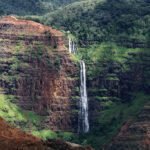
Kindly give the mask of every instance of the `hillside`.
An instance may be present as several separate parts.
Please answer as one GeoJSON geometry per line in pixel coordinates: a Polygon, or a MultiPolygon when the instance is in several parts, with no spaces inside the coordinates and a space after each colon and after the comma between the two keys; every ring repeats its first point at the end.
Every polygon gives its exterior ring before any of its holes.
{"type": "Polygon", "coordinates": [[[34,0],[30,1],[16,1],[8,0],[5,2],[0,0],[0,14],[16,14],[22,16],[28,16],[26,18],[35,20],[39,22],[43,22],[45,24],[50,25],[59,29],[67,31],[71,31],[78,39],[80,45],[87,45],[104,42],[108,41],[115,42],[120,45],[123,45],[129,47],[147,47],[149,42],[149,27],[150,21],[149,23],[150,18],[149,13],[150,15],[150,5],[149,1],[145,0],[144,1],[140,0],[126,0],[122,1],[96,0],[93,1],[89,0],[69,0],[59,1],[61,0],[53,1],[45,0],[39,1],[41,0],[35,2],[34,0]]]}
{"type": "Polygon", "coordinates": [[[147,0],[126,0],[122,1],[118,0],[117,1],[107,0],[101,2],[97,0],[98,1],[89,1],[90,6],[86,0],[84,4],[80,3],[74,3],[71,5],[67,6],[63,9],[55,12],[46,16],[45,22],[50,25],[56,26],[56,27],[67,31],[70,30],[79,40],[81,44],[87,44],[98,43],[108,41],[116,42],[121,45],[125,45],[129,47],[140,47],[145,46],[147,42],[147,38],[149,37],[150,11],[150,2],[147,0]],[[94,2],[100,2],[95,5],[94,6],[94,2]]]}
{"type": "Polygon", "coordinates": [[[15,14],[20,16],[25,15],[40,15],[44,14],[48,12],[50,12],[62,6],[66,5],[75,1],[76,0],[25,0],[27,1],[21,0],[4,0],[6,1],[0,0],[0,15],[6,15],[15,14]]]}
{"type": "MultiPolygon", "coordinates": [[[[0,1],[0,10],[1,15],[12,14],[19,15],[14,17],[13,15],[0,17],[0,117],[4,118],[8,123],[44,140],[55,139],[62,139],[67,141],[84,145],[90,145],[97,150],[107,149],[128,150],[135,148],[142,150],[149,150],[150,142],[148,138],[149,134],[149,120],[150,80],[150,43],[150,4],[149,0],[39,0],[25,1],[7,0],[6,2],[0,1]]],[[[54,150],[60,144],[61,147],[62,140],[58,140],[58,144],[54,142],[54,150]]],[[[77,150],[77,144],[74,145],[77,150]]]]}
{"type": "Polygon", "coordinates": [[[69,143],[60,140],[56,140],[42,141],[42,140],[31,135],[22,131],[21,130],[16,128],[9,125],[1,118],[0,119],[0,149],[11,150],[26,149],[31,150],[35,149],[38,150],[69,150],[92,150],[92,148],[88,147],[82,147],[76,144],[71,143],[67,142],[69,143]]]}
{"type": "Polygon", "coordinates": [[[0,0],[0,14],[3,15],[14,14],[18,15],[22,15],[33,14],[31,13],[36,14],[43,13],[44,9],[41,7],[41,3],[40,0],[26,0],[28,1],[21,0],[17,1],[19,0],[5,0],[7,1],[0,0]]]}
{"type": "Polygon", "coordinates": [[[0,49],[0,88],[1,86],[0,93],[1,93],[0,98],[1,102],[0,109],[0,116],[5,118],[6,120],[32,132],[42,130],[50,130],[75,131],[77,127],[77,113],[75,113],[78,100],[73,97],[80,95],[75,93],[74,85],[78,86],[78,78],[76,78],[78,71],[78,67],[75,62],[72,61],[63,40],[64,35],[59,31],[35,22],[23,20],[19,20],[14,17],[9,16],[7,17],[2,17],[0,20],[0,26],[2,27],[0,31],[1,46],[0,49]],[[4,25],[7,24],[8,28],[4,25]],[[70,87],[72,90],[68,90],[70,87]],[[42,119],[44,121],[40,123],[42,119]]]}

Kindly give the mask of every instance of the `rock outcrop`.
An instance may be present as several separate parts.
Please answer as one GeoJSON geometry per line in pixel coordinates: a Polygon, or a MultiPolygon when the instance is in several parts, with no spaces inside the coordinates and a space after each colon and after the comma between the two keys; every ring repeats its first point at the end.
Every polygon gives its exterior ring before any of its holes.
{"type": "MultiPolygon", "coordinates": [[[[42,41],[47,43],[51,43],[49,44],[54,47],[58,47],[59,50],[60,48],[60,47],[64,46],[63,40],[64,37],[63,36],[62,32],[59,31],[51,28],[52,27],[45,26],[41,24],[32,21],[26,20],[20,20],[12,16],[5,16],[7,17],[2,17],[0,21],[0,30],[1,38],[8,39],[16,40],[18,39],[23,40],[38,41],[42,41]]],[[[65,47],[63,47],[63,48],[64,49],[65,47]]]]}
{"type": "Polygon", "coordinates": [[[23,20],[19,20],[11,16],[0,18],[0,87],[4,89],[6,94],[11,94],[16,96],[17,101],[14,101],[23,109],[33,111],[37,113],[45,118],[41,124],[45,127],[47,127],[53,130],[58,130],[77,131],[78,111],[78,97],[79,93],[75,87],[79,86],[78,75],[79,77],[79,72],[77,64],[71,60],[69,53],[64,43],[64,37],[61,32],[51,28],[32,21],[23,20]]]}
{"type": "Polygon", "coordinates": [[[114,138],[112,142],[106,150],[141,150],[149,150],[150,148],[150,103],[146,105],[145,106],[143,110],[138,116],[137,120],[135,121],[130,121],[125,124],[121,129],[121,130],[116,138],[114,138]]]}

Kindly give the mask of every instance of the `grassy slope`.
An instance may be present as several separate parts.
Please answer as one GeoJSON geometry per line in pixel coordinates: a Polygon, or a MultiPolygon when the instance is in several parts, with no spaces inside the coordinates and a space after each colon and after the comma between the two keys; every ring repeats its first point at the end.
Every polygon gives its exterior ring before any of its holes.
{"type": "Polygon", "coordinates": [[[46,128],[41,127],[40,124],[40,123],[44,118],[36,114],[35,112],[31,111],[26,111],[22,110],[19,106],[16,105],[17,98],[12,95],[10,95],[2,94],[3,90],[4,89],[0,89],[1,94],[0,95],[0,117],[4,118],[4,119],[12,125],[19,128],[23,129],[23,130],[28,132],[34,135],[43,139],[43,140],[50,139],[54,139],[61,138],[65,140],[70,140],[74,139],[74,135],[72,133],[66,132],[57,132],[57,133],[50,130],[46,128]]]}
{"type": "MultiPolygon", "coordinates": [[[[17,101],[16,97],[15,97],[12,95],[0,94],[0,116],[3,118],[5,118],[5,120],[11,123],[11,124],[23,127],[25,130],[34,130],[38,129],[35,127],[39,126],[40,122],[42,119],[42,117],[37,115],[37,114],[31,111],[23,111],[20,107],[16,105],[17,101]],[[31,126],[31,129],[30,128],[31,126]]],[[[2,89],[1,90],[2,92],[2,89]]]]}

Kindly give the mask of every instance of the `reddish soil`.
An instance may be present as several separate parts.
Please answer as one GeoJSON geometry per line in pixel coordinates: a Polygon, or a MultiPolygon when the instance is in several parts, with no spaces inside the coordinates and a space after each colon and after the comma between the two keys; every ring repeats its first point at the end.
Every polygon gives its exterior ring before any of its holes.
{"type": "Polygon", "coordinates": [[[21,129],[14,128],[9,125],[1,118],[0,119],[0,150],[7,150],[24,149],[38,149],[36,150],[44,149],[46,148],[41,140],[35,137],[20,130],[21,129]]]}
{"type": "Polygon", "coordinates": [[[0,150],[92,150],[92,148],[90,147],[85,147],[87,148],[82,147],[79,145],[66,142],[65,142],[61,140],[50,140],[45,142],[40,139],[33,136],[24,132],[19,129],[12,127],[5,122],[1,117],[0,120],[0,150]]]}
{"type": "Polygon", "coordinates": [[[7,17],[2,17],[4,18],[0,19],[0,26],[11,25],[21,27],[25,27],[22,29],[25,29],[23,30],[27,32],[25,33],[33,33],[31,32],[38,34],[36,33],[42,34],[46,32],[50,32],[52,36],[56,36],[54,37],[59,36],[57,37],[63,36],[63,33],[59,31],[48,26],[46,26],[36,22],[28,20],[21,20],[16,18],[12,16],[5,16],[7,17]],[[35,30],[36,32],[33,31],[35,30]]]}

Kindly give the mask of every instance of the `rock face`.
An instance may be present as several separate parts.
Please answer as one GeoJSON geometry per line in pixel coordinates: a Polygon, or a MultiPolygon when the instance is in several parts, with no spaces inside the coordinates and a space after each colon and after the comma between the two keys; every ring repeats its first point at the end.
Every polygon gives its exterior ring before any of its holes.
{"type": "Polygon", "coordinates": [[[146,105],[143,110],[139,115],[137,120],[133,122],[129,122],[124,125],[121,130],[117,137],[115,138],[106,150],[141,150],[149,150],[150,148],[150,103],[146,105]]]}
{"type": "Polygon", "coordinates": [[[78,98],[79,92],[74,88],[79,86],[78,75],[79,77],[79,72],[77,64],[72,61],[69,54],[67,49],[64,44],[64,37],[62,33],[56,30],[51,28],[32,21],[20,20],[10,16],[1,18],[0,23],[0,87],[4,89],[6,94],[11,94],[16,96],[17,101],[15,101],[20,107],[26,110],[34,111],[45,118],[43,121],[43,126],[47,127],[53,130],[58,130],[77,131],[77,127],[78,115],[77,111],[78,107],[78,98]]]}
{"type": "Polygon", "coordinates": [[[87,84],[89,101],[90,119],[91,127],[95,128],[98,119],[97,118],[101,115],[101,111],[106,110],[112,102],[116,102],[120,101],[124,103],[125,102],[133,101],[132,100],[132,93],[142,91],[149,93],[149,89],[150,87],[149,83],[150,67],[149,60],[150,62],[150,53],[146,50],[142,52],[129,52],[127,56],[124,59],[123,63],[111,62],[101,62],[97,64],[88,64],[89,68],[95,68],[101,71],[93,78],[92,79],[89,75],[88,78],[88,82],[87,84]]]}
{"type": "Polygon", "coordinates": [[[90,121],[91,127],[91,128],[95,128],[95,127],[97,124],[98,117],[100,117],[100,115],[101,111],[106,109],[110,106],[107,106],[107,103],[112,103],[110,102],[119,100],[120,96],[120,81],[119,77],[121,69],[121,67],[119,64],[113,63],[106,63],[102,62],[99,64],[92,64],[92,67],[90,63],[89,66],[92,68],[96,67],[95,68],[102,70],[97,77],[95,77],[91,79],[89,75],[88,78],[87,86],[88,90],[89,106],[90,121]]]}
{"type": "Polygon", "coordinates": [[[50,43],[50,45],[54,47],[58,47],[59,49],[64,46],[63,39],[63,35],[60,31],[53,29],[50,27],[41,25],[41,24],[31,21],[23,20],[19,20],[12,16],[9,16],[1,18],[0,23],[0,28],[1,38],[5,38],[14,40],[17,39],[19,40],[24,39],[32,41],[41,41],[45,42],[50,43]]]}
{"type": "Polygon", "coordinates": [[[19,129],[15,128],[12,127],[7,124],[6,123],[1,117],[0,120],[0,149],[11,150],[19,150],[17,149],[27,150],[25,149],[32,150],[34,149],[39,150],[92,150],[92,148],[90,147],[82,147],[82,146],[71,143],[69,143],[59,140],[55,141],[57,140],[42,141],[42,140],[35,137],[31,135],[21,131],[19,129]]]}

